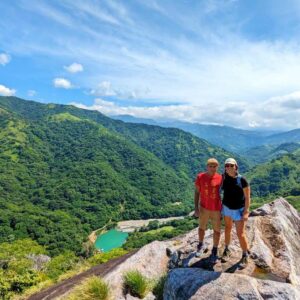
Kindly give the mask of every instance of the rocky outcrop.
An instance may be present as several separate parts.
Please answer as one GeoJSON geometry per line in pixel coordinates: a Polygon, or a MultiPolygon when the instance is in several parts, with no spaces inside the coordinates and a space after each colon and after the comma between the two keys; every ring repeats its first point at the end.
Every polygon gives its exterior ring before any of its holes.
{"type": "Polygon", "coordinates": [[[26,257],[29,259],[33,262],[33,269],[39,271],[43,270],[49,262],[52,259],[49,256],[41,254],[35,255],[37,254],[30,254],[26,257]]]}
{"type": "MultiPolygon", "coordinates": [[[[233,238],[231,248],[234,254],[228,262],[223,264],[219,261],[214,265],[210,265],[207,259],[212,242],[212,232],[207,233],[205,244],[208,250],[206,255],[200,259],[196,259],[190,252],[189,246],[197,242],[196,232],[190,232],[185,238],[182,245],[178,250],[182,251],[181,257],[177,264],[183,268],[176,268],[169,272],[164,291],[164,299],[170,300],[191,299],[293,299],[300,299],[300,215],[285,199],[280,198],[252,212],[247,225],[247,231],[252,259],[246,268],[240,268],[239,262],[241,253],[237,237],[233,229],[233,238]]],[[[220,253],[224,246],[222,241],[220,253]]]]}
{"type": "Polygon", "coordinates": [[[164,274],[167,270],[167,265],[169,259],[166,254],[166,247],[170,247],[173,245],[173,241],[168,241],[164,242],[155,241],[141,248],[139,251],[106,275],[104,278],[109,284],[112,291],[113,291],[114,299],[127,299],[128,297],[132,299],[133,298],[129,296],[125,297],[123,294],[123,275],[127,272],[132,270],[136,270],[140,271],[143,275],[150,279],[158,278],[164,274]]]}
{"type": "Polygon", "coordinates": [[[184,268],[170,271],[165,287],[164,298],[165,300],[172,299],[180,300],[187,299],[215,299],[213,300],[248,299],[300,299],[300,289],[290,284],[271,281],[269,280],[260,280],[246,275],[232,274],[221,272],[208,271],[196,268],[184,268]]]}
{"type": "MultiPolygon", "coordinates": [[[[113,293],[113,299],[136,299],[128,295],[123,295],[122,284],[122,278],[124,273],[130,270],[138,270],[148,278],[158,278],[170,269],[168,275],[164,290],[164,299],[170,300],[201,299],[300,299],[300,215],[285,199],[280,198],[253,211],[247,223],[247,233],[252,258],[246,268],[241,268],[239,262],[242,253],[233,227],[233,232],[231,248],[233,255],[226,264],[219,261],[212,265],[208,259],[212,245],[212,230],[207,230],[204,244],[206,249],[205,254],[199,258],[195,258],[195,251],[198,240],[197,228],[184,235],[163,242],[155,241],[145,246],[106,274],[104,278],[109,284],[113,293]],[[167,251],[171,258],[167,257],[167,251]]],[[[222,235],[219,251],[220,255],[224,247],[224,239],[222,235]]],[[[153,299],[154,295],[150,293],[146,299],[153,299]]]]}

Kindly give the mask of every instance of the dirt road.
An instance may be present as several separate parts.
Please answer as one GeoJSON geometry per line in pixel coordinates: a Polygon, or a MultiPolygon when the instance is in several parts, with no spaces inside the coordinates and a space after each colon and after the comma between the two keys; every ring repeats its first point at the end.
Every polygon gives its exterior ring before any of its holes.
{"type": "Polygon", "coordinates": [[[73,287],[77,285],[83,280],[89,277],[94,275],[99,276],[103,276],[105,275],[114,268],[121,263],[138,251],[136,250],[119,257],[111,260],[106,263],[96,266],[71,278],[65,280],[57,284],[30,296],[27,300],[45,300],[54,299],[63,295],[73,288],[73,287]]]}

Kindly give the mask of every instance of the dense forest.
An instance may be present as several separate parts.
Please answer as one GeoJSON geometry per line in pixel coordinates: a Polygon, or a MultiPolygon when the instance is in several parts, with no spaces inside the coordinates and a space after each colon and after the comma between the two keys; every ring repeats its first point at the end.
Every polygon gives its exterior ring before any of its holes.
{"type": "MultiPolygon", "coordinates": [[[[74,251],[78,254],[82,253],[82,245],[90,231],[101,227],[106,223],[120,220],[171,216],[187,214],[193,208],[193,181],[197,172],[204,169],[207,158],[215,156],[222,161],[227,157],[233,155],[224,150],[181,130],[140,124],[129,124],[108,118],[99,112],[84,110],[71,106],[38,103],[19,99],[14,97],[0,97],[0,106],[1,145],[0,154],[0,242],[15,239],[30,237],[45,247],[52,256],[66,249],[74,251]]],[[[247,161],[240,159],[242,168],[247,169],[247,161]]]]}
{"type": "Polygon", "coordinates": [[[251,165],[256,165],[264,163],[280,157],[286,154],[292,153],[299,149],[300,149],[300,143],[292,142],[288,143],[279,144],[267,144],[260,146],[249,148],[248,149],[244,151],[244,157],[246,157],[250,164],[251,165]]]}
{"type": "Polygon", "coordinates": [[[271,199],[277,196],[300,196],[300,149],[288,154],[285,154],[277,158],[263,164],[257,166],[252,169],[246,174],[251,181],[252,195],[255,197],[271,199]]]}

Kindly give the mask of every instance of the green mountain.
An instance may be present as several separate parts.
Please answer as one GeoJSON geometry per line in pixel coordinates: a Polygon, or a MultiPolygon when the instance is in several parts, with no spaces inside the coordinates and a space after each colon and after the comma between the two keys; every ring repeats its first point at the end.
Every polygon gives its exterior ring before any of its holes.
{"type": "MultiPolygon", "coordinates": [[[[251,152],[259,154],[260,149],[264,153],[268,153],[276,148],[279,144],[300,143],[300,129],[293,130],[279,133],[275,131],[253,131],[240,129],[228,126],[210,125],[178,121],[156,120],[137,118],[127,115],[120,115],[118,116],[114,116],[113,118],[127,122],[134,123],[142,123],[150,125],[158,125],[164,127],[169,127],[178,128],[191,133],[196,136],[204,139],[213,144],[246,157],[249,153],[249,159],[256,161],[253,153],[251,152]],[[247,155],[244,154],[246,150],[247,155]]],[[[263,162],[259,158],[257,162],[263,162]]]]}
{"type": "MultiPolygon", "coordinates": [[[[159,217],[185,214],[193,207],[193,181],[196,174],[205,167],[205,162],[208,157],[215,156],[222,162],[232,154],[192,135],[177,129],[170,129],[147,125],[129,124],[111,119],[98,112],[85,110],[71,106],[51,104],[43,104],[11,97],[0,97],[0,171],[0,241],[29,237],[46,246],[49,251],[55,254],[64,249],[69,249],[80,253],[83,242],[90,231],[117,220],[159,217]],[[181,202],[181,205],[174,205],[174,202],[181,202]]],[[[247,170],[247,162],[238,157],[243,170],[247,170]]]]}
{"type": "Polygon", "coordinates": [[[269,162],[259,165],[255,167],[245,174],[247,178],[249,178],[251,182],[251,188],[253,197],[271,198],[275,196],[300,196],[300,148],[292,153],[286,154],[278,158],[274,159],[269,162]]]}
{"type": "Polygon", "coordinates": [[[240,129],[228,126],[212,125],[207,125],[203,124],[193,123],[178,121],[174,121],[156,120],[137,118],[130,116],[126,115],[114,116],[115,120],[116,119],[122,120],[126,122],[137,123],[143,123],[151,125],[158,125],[164,127],[169,127],[178,128],[191,133],[196,136],[203,139],[207,140],[208,142],[223,148],[230,151],[243,155],[244,150],[248,148],[257,146],[265,143],[266,137],[274,133],[270,131],[253,131],[240,129]]]}
{"type": "Polygon", "coordinates": [[[297,150],[300,149],[300,143],[283,143],[285,144],[275,145],[269,145],[271,144],[259,146],[252,148],[248,149],[244,152],[244,156],[247,157],[248,161],[252,164],[255,165],[259,164],[264,163],[285,154],[292,153],[297,150]]]}
{"type": "Polygon", "coordinates": [[[294,142],[300,142],[300,129],[295,129],[290,131],[276,134],[271,135],[267,137],[265,143],[268,144],[280,144],[294,142]]]}

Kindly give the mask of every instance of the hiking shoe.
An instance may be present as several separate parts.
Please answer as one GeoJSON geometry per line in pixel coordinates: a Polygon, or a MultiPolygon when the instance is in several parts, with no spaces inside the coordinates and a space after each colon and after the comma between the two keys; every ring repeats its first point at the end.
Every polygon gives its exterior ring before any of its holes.
{"type": "Polygon", "coordinates": [[[204,248],[203,245],[198,244],[197,247],[196,254],[195,255],[196,257],[200,257],[204,252],[204,248]]]}
{"type": "Polygon", "coordinates": [[[209,256],[209,263],[214,264],[216,263],[218,259],[218,255],[217,255],[213,253],[209,256]]]}
{"type": "Polygon", "coordinates": [[[246,255],[242,256],[242,257],[239,264],[240,268],[246,268],[247,264],[248,266],[249,259],[248,255],[246,255]]]}
{"type": "Polygon", "coordinates": [[[231,251],[227,248],[225,248],[221,258],[221,262],[224,263],[228,261],[230,259],[231,255],[231,251]]]}

